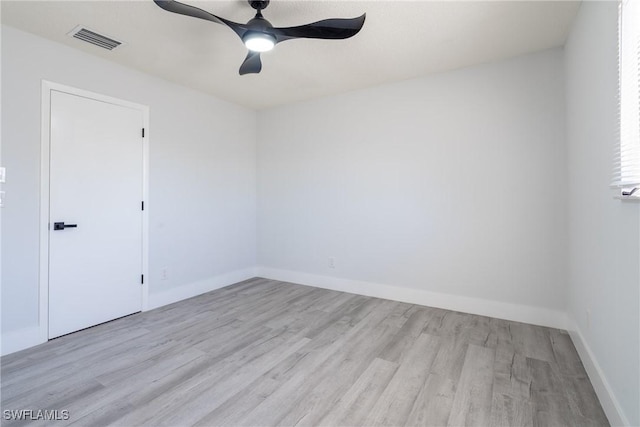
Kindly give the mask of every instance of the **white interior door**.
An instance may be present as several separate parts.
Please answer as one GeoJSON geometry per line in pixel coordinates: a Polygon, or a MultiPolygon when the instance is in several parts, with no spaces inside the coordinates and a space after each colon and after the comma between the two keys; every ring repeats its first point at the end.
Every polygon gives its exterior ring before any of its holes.
{"type": "Polygon", "coordinates": [[[49,290],[49,339],[140,311],[142,304],[142,227],[143,145],[142,141],[143,113],[139,110],[53,90],[51,94],[50,145],[49,290]]]}

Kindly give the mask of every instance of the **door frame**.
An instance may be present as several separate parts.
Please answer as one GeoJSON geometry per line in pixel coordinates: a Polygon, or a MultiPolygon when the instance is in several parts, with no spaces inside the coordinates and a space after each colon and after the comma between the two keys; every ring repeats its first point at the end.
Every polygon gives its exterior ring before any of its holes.
{"type": "Polygon", "coordinates": [[[145,203],[145,208],[142,212],[142,272],[144,279],[142,286],[142,311],[148,310],[149,302],[149,261],[148,257],[149,239],[149,230],[148,207],[149,193],[148,189],[149,179],[149,107],[144,105],[49,81],[42,79],[41,94],[41,147],[40,178],[40,218],[39,235],[40,239],[39,268],[39,333],[41,342],[48,342],[49,316],[49,222],[50,190],[50,132],[51,92],[56,91],[138,110],[142,113],[145,132],[143,137],[142,198],[145,203]]]}

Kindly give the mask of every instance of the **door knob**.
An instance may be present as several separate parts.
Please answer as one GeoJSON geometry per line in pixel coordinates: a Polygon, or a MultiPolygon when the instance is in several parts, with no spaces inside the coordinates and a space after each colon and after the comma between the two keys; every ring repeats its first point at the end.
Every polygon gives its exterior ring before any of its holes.
{"type": "Polygon", "coordinates": [[[55,222],[54,225],[54,230],[63,230],[66,228],[77,228],[77,224],[66,224],[63,222],[55,222]]]}

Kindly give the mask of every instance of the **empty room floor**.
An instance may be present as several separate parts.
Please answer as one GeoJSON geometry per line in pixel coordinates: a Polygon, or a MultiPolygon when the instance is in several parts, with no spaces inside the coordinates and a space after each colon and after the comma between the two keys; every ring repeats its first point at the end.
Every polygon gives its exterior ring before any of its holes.
{"type": "MultiPolygon", "coordinates": [[[[253,279],[177,303],[96,326],[1,358],[2,409],[69,410],[69,419],[54,425],[190,425],[269,426],[281,425],[372,426],[376,425],[580,426],[609,425],[568,333],[555,329],[263,279],[253,279]]],[[[25,425],[25,421],[3,421],[1,425],[25,425]]]]}

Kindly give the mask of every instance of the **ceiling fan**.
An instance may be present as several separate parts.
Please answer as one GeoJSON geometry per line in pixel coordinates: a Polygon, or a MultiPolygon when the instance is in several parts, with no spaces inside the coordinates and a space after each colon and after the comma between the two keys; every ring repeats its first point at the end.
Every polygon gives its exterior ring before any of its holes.
{"type": "Polygon", "coordinates": [[[262,67],[260,53],[271,50],[278,43],[288,40],[298,38],[335,39],[344,39],[352,37],[360,31],[364,23],[366,14],[350,19],[327,19],[304,25],[292,27],[278,28],[273,27],[271,23],[264,18],[261,12],[269,5],[270,0],[247,0],[251,7],[257,10],[256,16],[245,24],[233,22],[217,16],[196,7],[184,4],[174,0],[153,0],[158,6],[167,11],[210,21],[225,25],[238,35],[249,51],[239,70],[239,74],[259,73],[262,67]]]}

